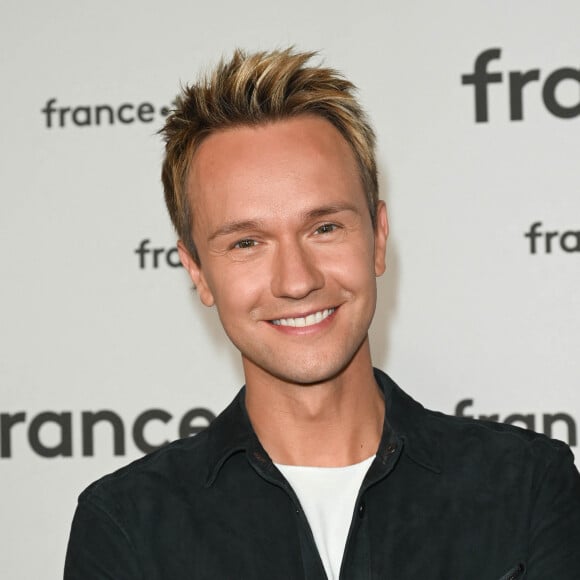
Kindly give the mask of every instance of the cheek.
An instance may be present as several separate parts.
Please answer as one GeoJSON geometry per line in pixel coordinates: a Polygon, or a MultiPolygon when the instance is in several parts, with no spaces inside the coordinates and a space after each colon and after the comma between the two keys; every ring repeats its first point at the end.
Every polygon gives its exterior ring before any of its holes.
{"type": "Polygon", "coordinates": [[[218,269],[218,273],[213,275],[209,281],[215,300],[216,307],[225,326],[232,323],[235,316],[239,314],[251,312],[257,306],[266,286],[267,280],[265,268],[258,268],[246,263],[229,263],[218,269]]]}
{"type": "Polygon", "coordinates": [[[372,247],[368,244],[360,242],[359,244],[345,245],[337,249],[328,257],[327,262],[328,272],[332,272],[343,281],[344,285],[353,289],[360,288],[368,284],[369,280],[374,280],[374,253],[372,247]]]}

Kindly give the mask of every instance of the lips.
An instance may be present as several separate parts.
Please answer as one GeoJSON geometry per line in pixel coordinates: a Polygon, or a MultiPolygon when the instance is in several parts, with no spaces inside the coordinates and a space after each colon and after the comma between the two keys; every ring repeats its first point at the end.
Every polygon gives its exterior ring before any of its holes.
{"type": "Polygon", "coordinates": [[[330,316],[335,310],[335,308],[330,308],[315,312],[304,317],[287,318],[283,318],[272,320],[271,323],[277,326],[298,327],[306,327],[318,324],[330,316]]]}

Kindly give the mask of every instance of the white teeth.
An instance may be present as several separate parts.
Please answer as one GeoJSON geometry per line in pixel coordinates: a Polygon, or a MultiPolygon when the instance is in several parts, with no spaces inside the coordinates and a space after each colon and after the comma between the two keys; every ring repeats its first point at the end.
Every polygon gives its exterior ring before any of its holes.
{"type": "Polygon", "coordinates": [[[325,319],[334,312],[335,308],[330,308],[309,315],[305,317],[291,318],[287,318],[272,320],[272,323],[275,325],[297,327],[305,327],[320,323],[321,321],[325,319]]]}

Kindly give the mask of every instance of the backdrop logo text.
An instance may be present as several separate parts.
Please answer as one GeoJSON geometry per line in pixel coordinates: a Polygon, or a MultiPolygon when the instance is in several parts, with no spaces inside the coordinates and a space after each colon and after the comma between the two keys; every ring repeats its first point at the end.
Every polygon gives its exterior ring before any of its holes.
{"type": "Polygon", "coordinates": [[[511,121],[523,121],[525,112],[525,102],[529,99],[541,99],[546,109],[553,115],[561,119],[570,119],[580,116],[580,101],[577,96],[580,88],[580,69],[567,66],[545,73],[538,68],[526,70],[515,70],[504,73],[499,62],[502,52],[500,48],[491,48],[481,52],[475,59],[473,71],[461,76],[461,84],[474,86],[475,119],[476,123],[487,123],[490,117],[489,96],[490,85],[503,85],[496,89],[505,92],[509,105],[509,117],[511,121]],[[572,103],[569,98],[562,99],[562,92],[574,94],[572,103]]]}
{"type": "Polygon", "coordinates": [[[545,228],[540,220],[531,224],[529,228],[523,235],[528,241],[529,252],[532,254],[550,254],[558,252],[571,253],[580,253],[580,230],[557,230],[550,228],[545,228]]]}
{"type": "Polygon", "coordinates": [[[474,406],[474,399],[463,399],[457,403],[455,410],[455,416],[498,422],[515,425],[534,431],[542,432],[549,437],[555,437],[564,441],[571,446],[577,446],[577,425],[575,419],[569,414],[564,412],[550,413],[545,413],[538,419],[534,413],[513,412],[500,419],[500,413],[476,414],[466,410],[474,406]]]}
{"type": "MultiPolygon", "coordinates": [[[[24,411],[12,413],[0,413],[0,458],[12,458],[15,438],[25,439],[36,454],[44,458],[71,457],[78,452],[77,446],[79,446],[83,457],[95,456],[95,443],[97,430],[103,440],[103,429],[96,429],[99,425],[105,427],[105,431],[110,433],[110,447],[115,456],[122,456],[126,454],[126,426],[123,417],[110,409],[97,411],[80,411],[76,417],[69,411],[43,411],[31,417],[24,411]],[[81,428],[81,438],[79,442],[73,441],[73,421],[78,421],[81,428]]],[[[174,416],[164,409],[149,409],[139,414],[131,424],[130,432],[135,445],[142,453],[149,453],[164,446],[174,439],[197,434],[208,426],[215,418],[215,414],[207,408],[194,408],[184,413],[172,436],[160,441],[150,441],[146,434],[147,426],[152,422],[165,425],[171,424],[174,416]]],[[[104,445],[101,440],[100,447],[104,445]]]]}
{"type": "Polygon", "coordinates": [[[152,123],[156,117],[166,117],[170,111],[169,107],[157,107],[149,102],[134,103],[125,102],[118,105],[106,104],[61,105],[56,98],[49,98],[41,110],[46,129],[75,127],[96,127],[120,125],[130,125],[136,123],[152,123]]]}

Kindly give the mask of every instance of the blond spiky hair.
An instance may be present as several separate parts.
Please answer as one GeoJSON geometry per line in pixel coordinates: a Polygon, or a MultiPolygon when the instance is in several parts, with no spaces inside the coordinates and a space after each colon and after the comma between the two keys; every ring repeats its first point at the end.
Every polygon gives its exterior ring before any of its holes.
{"type": "Polygon", "coordinates": [[[214,131],[242,125],[256,125],[307,114],[320,116],[334,125],[349,144],[357,161],[372,220],[374,225],[378,198],[378,188],[375,155],[375,136],[364,112],[354,96],[355,86],[335,70],[319,66],[307,66],[307,62],[317,53],[313,52],[298,53],[290,49],[248,54],[237,49],[229,61],[223,60],[200,82],[185,87],[175,100],[175,106],[160,133],[165,137],[166,149],[162,172],[165,200],[174,227],[193,258],[199,261],[193,238],[193,211],[186,190],[187,178],[193,155],[203,140],[214,131]]]}

